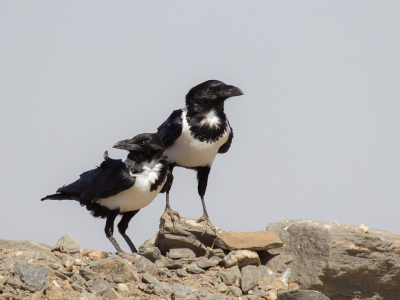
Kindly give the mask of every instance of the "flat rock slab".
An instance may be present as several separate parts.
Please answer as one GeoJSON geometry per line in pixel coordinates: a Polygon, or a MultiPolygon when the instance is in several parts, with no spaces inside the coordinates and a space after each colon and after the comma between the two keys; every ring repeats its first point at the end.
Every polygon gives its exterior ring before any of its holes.
{"type": "Polygon", "coordinates": [[[278,291],[278,300],[331,300],[323,294],[317,291],[309,290],[282,290],[278,291]]]}
{"type": "Polygon", "coordinates": [[[14,274],[19,276],[22,281],[27,287],[28,290],[38,291],[42,289],[46,283],[46,279],[48,271],[45,268],[36,266],[26,262],[18,261],[15,265],[14,270],[14,274]]]}
{"type": "Polygon", "coordinates": [[[222,249],[229,250],[246,250],[259,251],[268,250],[276,248],[282,247],[283,243],[273,232],[269,231],[242,232],[242,231],[230,231],[219,234],[216,238],[214,242],[214,246],[222,249]]]}
{"type": "Polygon", "coordinates": [[[26,240],[22,240],[18,241],[12,240],[0,239],[0,249],[11,249],[15,251],[50,251],[52,247],[48,245],[34,241],[26,240]]]}
{"type": "Polygon", "coordinates": [[[63,253],[77,253],[81,252],[81,248],[77,242],[68,234],[59,239],[56,244],[51,250],[54,251],[59,251],[63,253]]]}

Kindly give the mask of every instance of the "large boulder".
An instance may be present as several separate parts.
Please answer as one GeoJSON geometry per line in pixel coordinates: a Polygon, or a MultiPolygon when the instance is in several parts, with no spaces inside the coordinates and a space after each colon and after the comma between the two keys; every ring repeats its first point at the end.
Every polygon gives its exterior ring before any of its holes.
{"type": "Polygon", "coordinates": [[[355,299],[397,299],[400,294],[400,235],[382,231],[369,229],[364,226],[341,225],[336,222],[329,223],[303,220],[286,220],[271,224],[266,229],[275,233],[282,241],[284,245],[278,254],[269,259],[266,265],[274,272],[281,273],[290,268],[289,282],[297,283],[301,288],[320,291],[332,300],[355,299]]]}
{"type": "Polygon", "coordinates": [[[160,224],[158,233],[155,239],[150,239],[151,241],[144,243],[151,246],[151,242],[160,249],[162,254],[165,255],[170,249],[179,248],[187,248],[192,250],[197,256],[201,256],[205,255],[207,248],[212,246],[217,234],[223,232],[222,230],[217,228],[215,233],[211,228],[207,227],[204,229],[203,223],[199,223],[194,219],[180,217],[180,219],[176,218],[173,220],[167,217],[160,222],[160,224]]]}

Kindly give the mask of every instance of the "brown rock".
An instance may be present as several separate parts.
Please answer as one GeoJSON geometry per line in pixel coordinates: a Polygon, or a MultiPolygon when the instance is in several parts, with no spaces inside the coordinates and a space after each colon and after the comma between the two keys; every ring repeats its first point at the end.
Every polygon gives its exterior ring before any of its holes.
{"type": "Polygon", "coordinates": [[[236,250],[238,251],[233,251],[228,254],[223,260],[223,262],[226,268],[229,268],[233,266],[239,266],[240,269],[248,265],[256,265],[256,266],[260,265],[260,259],[257,253],[253,251],[247,250],[236,250]]]}
{"type": "Polygon", "coordinates": [[[214,242],[214,246],[227,250],[248,250],[257,251],[268,250],[281,247],[283,244],[282,242],[273,232],[269,231],[243,232],[237,231],[228,231],[230,232],[225,232],[218,235],[214,242]]]}
{"type": "Polygon", "coordinates": [[[84,256],[90,257],[92,258],[103,259],[108,257],[107,253],[102,251],[95,250],[91,250],[91,251],[84,252],[83,255],[84,256]]]}

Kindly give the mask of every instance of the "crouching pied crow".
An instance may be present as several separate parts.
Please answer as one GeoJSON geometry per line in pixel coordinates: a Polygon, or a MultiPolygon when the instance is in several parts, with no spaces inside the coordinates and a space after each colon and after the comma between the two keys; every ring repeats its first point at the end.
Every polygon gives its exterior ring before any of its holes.
{"type": "Polygon", "coordinates": [[[150,204],[159,192],[164,192],[172,182],[172,174],[168,168],[168,164],[165,158],[165,149],[161,139],[157,133],[149,134],[145,133],[138,135],[131,139],[121,141],[115,144],[112,148],[124,149],[130,151],[125,161],[118,159],[111,159],[106,151],[104,155],[104,160],[98,168],[82,173],[78,180],[66,186],[59,188],[55,194],[44,197],[40,200],[74,200],[79,201],[81,206],[85,206],[94,217],[106,218],[105,234],[118,252],[123,252],[121,248],[113,236],[114,222],[118,215],[123,215],[117,227],[119,232],[125,239],[133,253],[137,252],[135,246],[126,234],[126,230],[130,221],[140,209],[150,204]]]}
{"type": "MultiPolygon", "coordinates": [[[[202,202],[203,210],[203,215],[198,220],[198,222],[204,221],[204,227],[208,226],[215,230],[209,219],[204,200],[210,169],[215,158],[218,153],[226,153],[229,149],[231,145],[233,137],[233,131],[224,112],[224,102],[229,98],[235,96],[243,95],[243,92],[237,87],[215,80],[209,80],[198,85],[192,88],[186,96],[186,108],[173,111],[169,118],[158,128],[158,132],[161,137],[166,149],[167,160],[169,164],[169,169],[172,173],[174,167],[177,166],[195,170],[197,172],[198,186],[198,192],[202,202]]],[[[169,196],[170,186],[166,190],[166,208],[164,213],[162,219],[169,215],[173,219],[175,215],[179,217],[178,213],[172,210],[169,204],[169,196]]]]}

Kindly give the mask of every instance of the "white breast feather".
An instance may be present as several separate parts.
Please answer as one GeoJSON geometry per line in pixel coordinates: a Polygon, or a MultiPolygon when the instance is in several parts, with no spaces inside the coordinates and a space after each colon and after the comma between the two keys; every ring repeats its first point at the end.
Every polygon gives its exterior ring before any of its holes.
{"type": "Polygon", "coordinates": [[[157,190],[150,192],[151,183],[153,185],[158,178],[159,171],[162,169],[162,164],[154,162],[148,163],[150,164],[145,164],[141,173],[130,174],[136,177],[135,184],[131,188],[120,193],[114,196],[104,199],[99,200],[98,203],[110,209],[115,209],[119,208],[121,213],[140,209],[146,206],[151,203],[158,194],[162,188],[166,180],[159,186],[157,190]]]}
{"type": "MultiPolygon", "coordinates": [[[[181,166],[188,167],[211,166],[217,154],[220,147],[227,142],[230,132],[229,126],[227,124],[227,129],[222,136],[216,141],[211,143],[199,141],[192,136],[189,127],[186,117],[187,111],[183,109],[182,116],[182,132],[180,137],[169,147],[166,150],[167,159],[169,163],[176,163],[181,166]]],[[[209,111],[207,120],[201,122],[207,122],[210,124],[219,124],[220,120],[214,111],[209,111]]]]}

